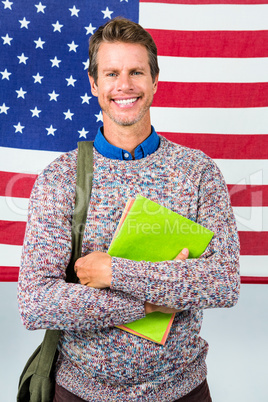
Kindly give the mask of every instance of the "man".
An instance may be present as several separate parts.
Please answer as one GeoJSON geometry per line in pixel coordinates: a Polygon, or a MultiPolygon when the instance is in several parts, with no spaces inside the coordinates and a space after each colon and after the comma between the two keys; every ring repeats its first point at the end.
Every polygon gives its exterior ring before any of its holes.
{"type": "Polygon", "coordinates": [[[139,25],[124,19],[115,19],[100,27],[91,38],[89,53],[90,59],[89,78],[93,95],[97,96],[103,113],[103,128],[98,131],[94,145],[94,171],[92,192],[84,235],[82,257],[76,262],[75,269],[81,284],[67,284],[64,279],[71,251],[71,219],[74,206],[77,150],[65,154],[52,163],[39,177],[32,192],[19,281],[19,301],[22,320],[28,329],[50,328],[62,330],[56,372],[56,389],[54,401],[153,401],[210,402],[211,398],[206,380],[207,371],[205,361],[208,345],[199,335],[203,308],[230,307],[237,302],[239,290],[238,256],[239,246],[235,222],[225,184],[221,174],[211,159],[199,151],[186,148],[159,137],[151,125],[150,108],[157,86],[159,73],[156,47],[150,35],[139,25]],[[132,261],[108,256],[107,251],[127,200],[138,193],[212,230],[215,234],[205,252],[197,259],[187,259],[188,249],[182,250],[175,260],[154,263],[132,261]],[[152,311],[177,312],[165,347],[126,332],[114,327],[142,318],[152,311]]]}

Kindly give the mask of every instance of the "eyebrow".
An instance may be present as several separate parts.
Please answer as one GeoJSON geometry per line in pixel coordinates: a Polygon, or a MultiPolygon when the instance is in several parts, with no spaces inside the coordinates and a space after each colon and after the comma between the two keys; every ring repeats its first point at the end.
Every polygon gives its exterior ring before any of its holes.
{"type": "MultiPolygon", "coordinates": [[[[119,69],[114,67],[106,67],[101,71],[105,72],[109,72],[107,71],[111,72],[109,71],[118,72],[119,70],[119,69]]],[[[139,70],[144,71],[146,70],[146,68],[141,66],[136,66],[129,69],[130,72],[133,71],[139,70]]]]}

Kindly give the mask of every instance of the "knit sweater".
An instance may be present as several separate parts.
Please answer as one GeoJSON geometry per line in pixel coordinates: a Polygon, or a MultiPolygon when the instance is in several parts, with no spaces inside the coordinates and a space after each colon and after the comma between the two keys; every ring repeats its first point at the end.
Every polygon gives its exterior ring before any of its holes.
{"type": "Polygon", "coordinates": [[[59,345],[59,356],[55,373],[57,383],[87,401],[143,401],[165,402],[172,401],[190,392],[205,379],[207,372],[205,360],[209,344],[199,336],[203,308],[230,307],[237,302],[239,291],[239,245],[235,222],[226,186],[220,171],[212,160],[200,151],[180,146],[161,137],[160,145],[157,151],[141,160],[125,161],[108,159],[94,150],[94,171],[92,192],[84,235],[82,255],[98,250],[107,251],[128,198],[140,194],[212,230],[215,235],[201,258],[160,262],[133,261],[112,257],[112,282],[110,288],[100,289],[65,282],[65,270],[71,256],[71,223],[75,200],[77,149],[62,155],[47,167],[39,176],[32,191],[18,286],[19,309],[24,325],[29,329],[63,329],[59,345]],[[114,327],[145,317],[144,305],[145,301],[178,309],[165,347],[114,327]]]}

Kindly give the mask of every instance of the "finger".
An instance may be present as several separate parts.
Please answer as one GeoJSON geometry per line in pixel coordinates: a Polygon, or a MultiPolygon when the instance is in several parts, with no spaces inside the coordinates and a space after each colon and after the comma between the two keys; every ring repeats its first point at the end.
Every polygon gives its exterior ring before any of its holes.
{"type": "Polygon", "coordinates": [[[188,258],[189,254],[189,250],[186,248],[184,248],[177,256],[175,259],[176,260],[180,260],[178,259],[184,260],[188,258]]]}
{"type": "Polygon", "coordinates": [[[75,266],[79,266],[82,265],[84,258],[85,257],[82,257],[78,258],[75,262],[75,266]]]}

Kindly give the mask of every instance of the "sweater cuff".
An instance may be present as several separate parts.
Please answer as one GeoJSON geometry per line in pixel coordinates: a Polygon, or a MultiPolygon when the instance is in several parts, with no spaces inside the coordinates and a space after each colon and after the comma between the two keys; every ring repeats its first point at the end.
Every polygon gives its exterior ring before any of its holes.
{"type": "Polygon", "coordinates": [[[147,263],[144,261],[139,261],[139,262],[116,257],[112,257],[112,279],[110,288],[118,291],[122,291],[129,294],[134,297],[144,302],[146,301],[146,295],[148,287],[148,278],[146,278],[143,272],[146,272],[146,268],[142,266],[147,263]]]}

